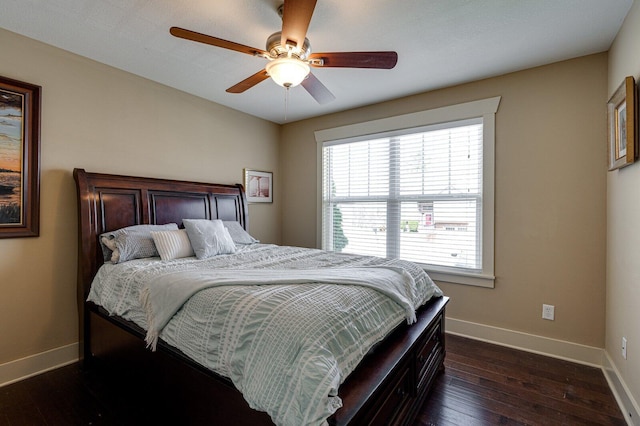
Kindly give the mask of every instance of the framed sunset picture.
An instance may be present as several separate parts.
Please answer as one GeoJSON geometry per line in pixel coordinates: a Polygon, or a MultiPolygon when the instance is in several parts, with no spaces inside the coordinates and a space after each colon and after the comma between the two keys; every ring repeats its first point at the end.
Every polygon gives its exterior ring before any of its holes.
{"type": "Polygon", "coordinates": [[[39,217],[40,141],[40,107],[41,87],[0,76],[0,238],[39,236],[39,217]]]}

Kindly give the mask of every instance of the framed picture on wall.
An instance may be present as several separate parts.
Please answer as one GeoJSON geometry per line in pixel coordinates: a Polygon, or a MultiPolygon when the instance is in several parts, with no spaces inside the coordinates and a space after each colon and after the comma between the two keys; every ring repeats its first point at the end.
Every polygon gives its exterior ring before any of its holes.
{"type": "Polygon", "coordinates": [[[244,169],[244,185],[247,197],[247,201],[251,203],[269,203],[273,202],[273,173],[271,172],[260,171],[248,169],[244,169]]]}
{"type": "Polygon", "coordinates": [[[26,237],[39,236],[39,229],[40,131],[40,109],[41,87],[12,79],[0,77],[0,238],[26,237]]]}
{"type": "Polygon", "coordinates": [[[615,92],[607,104],[608,114],[608,142],[609,170],[615,170],[634,163],[638,155],[637,112],[637,106],[638,98],[636,85],[633,77],[629,76],[623,82],[615,92]]]}

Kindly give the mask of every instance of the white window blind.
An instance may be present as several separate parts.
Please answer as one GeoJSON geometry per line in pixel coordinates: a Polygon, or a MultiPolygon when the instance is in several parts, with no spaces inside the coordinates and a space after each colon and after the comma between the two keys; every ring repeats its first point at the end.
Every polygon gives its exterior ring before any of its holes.
{"type": "Polygon", "coordinates": [[[384,137],[325,142],[322,148],[323,188],[322,227],[324,248],[342,252],[401,258],[428,265],[462,269],[474,272],[482,271],[482,173],[483,123],[481,117],[407,130],[400,134],[384,137]]]}

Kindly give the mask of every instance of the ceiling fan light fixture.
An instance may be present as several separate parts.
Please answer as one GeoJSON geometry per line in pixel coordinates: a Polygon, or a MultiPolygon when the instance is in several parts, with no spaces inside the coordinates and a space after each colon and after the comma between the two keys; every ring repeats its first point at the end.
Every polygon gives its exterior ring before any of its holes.
{"type": "Polygon", "coordinates": [[[284,58],[278,58],[271,61],[266,65],[266,70],[270,77],[279,85],[286,88],[298,86],[310,72],[310,66],[299,59],[286,57],[284,58]]]}

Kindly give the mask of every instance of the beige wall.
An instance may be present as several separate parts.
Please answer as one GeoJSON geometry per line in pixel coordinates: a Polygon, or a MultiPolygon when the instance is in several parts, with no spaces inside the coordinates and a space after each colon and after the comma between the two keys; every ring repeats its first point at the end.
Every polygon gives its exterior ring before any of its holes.
{"type": "MultiPolygon", "coordinates": [[[[41,232],[38,238],[0,239],[0,364],[77,342],[76,283],[76,200],[72,169],[77,166],[91,171],[226,183],[242,182],[242,167],[274,171],[275,192],[279,194],[278,145],[280,127],[276,125],[11,33],[0,29],[0,75],[42,86],[41,179],[41,232]]],[[[250,205],[250,232],[266,242],[280,243],[280,204],[276,196],[274,204],[250,205]]]]}
{"type": "Polygon", "coordinates": [[[281,166],[283,202],[283,244],[316,246],[316,144],[313,131],[496,96],[503,96],[496,117],[496,206],[495,289],[489,289],[443,283],[442,288],[452,299],[448,308],[448,317],[601,348],[605,346],[605,230],[606,138],[607,54],[603,53],[349,111],[284,125],[281,140],[281,166]],[[542,303],[554,304],[556,308],[556,321],[541,320],[542,303]]]}
{"type": "MultiPolygon", "coordinates": [[[[607,181],[607,285],[606,350],[636,403],[640,402],[640,230],[638,223],[640,216],[640,165],[634,164],[618,171],[609,172],[607,181]],[[621,355],[621,342],[623,335],[628,341],[628,356],[626,360],[621,355]]],[[[610,51],[609,62],[608,95],[612,95],[626,76],[633,76],[637,83],[640,79],[640,3],[635,1],[610,51]]]]}

